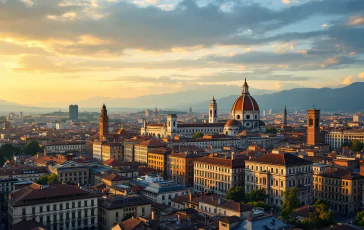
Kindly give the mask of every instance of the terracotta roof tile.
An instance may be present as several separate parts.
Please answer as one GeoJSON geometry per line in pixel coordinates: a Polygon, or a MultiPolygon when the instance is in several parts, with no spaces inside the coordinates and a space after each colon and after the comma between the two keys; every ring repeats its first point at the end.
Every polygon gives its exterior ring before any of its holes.
{"type": "Polygon", "coordinates": [[[250,160],[247,160],[247,162],[256,162],[265,164],[282,165],[288,166],[295,165],[303,165],[312,164],[312,162],[298,157],[288,153],[284,154],[268,154],[261,156],[255,158],[250,160]]]}

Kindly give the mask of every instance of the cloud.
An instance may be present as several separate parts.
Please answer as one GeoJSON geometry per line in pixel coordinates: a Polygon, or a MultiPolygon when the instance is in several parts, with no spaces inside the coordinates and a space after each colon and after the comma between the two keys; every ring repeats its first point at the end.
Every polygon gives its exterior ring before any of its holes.
{"type": "Polygon", "coordinates": [[[351,0],[347,1],[337,0],[310,1],[297,5],[277,10],[272,9],[256,4],[246,4],[236,1],[233,7],[228,11],[221,11],[221,5],[226,1],[216,1],[202,6],[191,0],[183,0],[171,10],[164,10],[153,5],[146,7],[141,7],[135,4],[124,1],[112,2],[108,1],[97,4],[93,1],[82,1],[83,4],[76,4],[69,1],[65,4],[62,0],[36,0],[31,7],[19,1],[5,1],[0,9],[0,22],[1,34],[24,40],[29,39],[37,40],[49,43],[53,40],[68,40],[71,44],[59,44],[49,45],[57,53],[69,55],[86,55],[102,53],[102,54],[119,55],[126,49],[167,50],[177,47],[204,46],[208,47],[218,44],[233,44],[237,42],[241,44],[263,43],[270,40],[281,39],[278,35],[267,39],[264,34],[304,20],[314,16],[320,16],[358,14],[364,11],[364,7],[361,0],[351,0]],[[88,45],[77,44],[78,39],[85,34],[110,41],[108,44],[88,45]],[[257,38],[250,33],[248,37],[241,36],[241,31],[246,31],[253,27],[257,38]]]}
{"type": "Polygon", "coordinates": [[[59,62],[60,61],[51,60],[50,58],[46,58],[42,56],[34,55],[25,55],[27,56],[22,56],[19,60],[18,65],[20,65],[20,67],[13,68],[14,71],[19,72],[43,73],[58,73],[62,74],[69,73],[73,73],[85,71],[85,69],[77,65],[78,64],[59,62]]]}
{"type": "Polygon", "coordinates": [[[358,78],[360,79],[364,79],[364,72],[362,72],[358,74],[358,78]]]}
{"type": "Polygon", "coordinates": [[[345,77],[345,78],[342,83],[342,84],[346,85],[350,85],[352,83],[353,77],[352,76],[349,76],[345,77]]]}
{"type": "Polygon", "coordinates": [[[360,17],[361,16],[353,16],[355,17],[351,17],[349,22],[348,24],[353,26],[354,25],[364,25],[364,16],[360,17]]]}

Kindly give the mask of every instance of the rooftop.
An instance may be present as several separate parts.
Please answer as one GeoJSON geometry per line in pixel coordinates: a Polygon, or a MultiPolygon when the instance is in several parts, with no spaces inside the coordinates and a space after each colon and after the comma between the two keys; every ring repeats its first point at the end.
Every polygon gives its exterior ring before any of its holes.
{"type": "Polygon", "coordinates": [[[138,196],[129,197],[121,195],[108,195],[110,196],[103,197],[99,199],[99,205],[102,207],[109,209],[117,209],[132,206],[141,205],[145,205],[152,204],[152,201],[149,200],[138,196]]]}
{"type": "Polygon", "coordinates": [[[284,153],[286,154],[268,154],[249,160],[246,161],[249,162],[255,162],[259,163],[277,165],[288,166],[301,165],[305,165],[312,164],[312,162],[298,157],[289,153],[284,153]]]}
{"type": "Polygon", "coordinates": [[[40,204],[49,203],[53,203],[63,201],[92,198],[95,198],[95,196],[75,186],[64,184],[56,184],[45,186],[40,185],[35,183],[32,184],[17,191],[12,193],[8,204],[14,207],[19,206],[24,206],[40,204]]]}
{"type": "Polygon", "coordinates": [[[320,176],[325,177],[340,179],[352,180],[359,179],[364,179],[364,177],[363,177],[358,174],[356,174],[351,171],[347,169],[337,168],[332,168],[334,169],[329,169],[319,174],[320,176]]]}

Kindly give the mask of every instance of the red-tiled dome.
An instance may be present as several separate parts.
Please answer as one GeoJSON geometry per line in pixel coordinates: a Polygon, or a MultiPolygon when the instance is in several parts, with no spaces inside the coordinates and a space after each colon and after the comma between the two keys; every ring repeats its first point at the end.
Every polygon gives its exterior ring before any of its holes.
{"type": "Polygon", "coordinates": [[[244,94],[237,98],[232,107],[232,112],[249,111],[259,111],[259,107],[257,103],[253,97],[249,95],[244,94]]]}
{"type": "Polygon", "coordinates": [[[237,127],[241,125],[242,124],[238,121],[233,119],[232,119],[228,120],[228,121],[225,125],[225,127],[237,127]]]}
{"type": "Polygon", "coordinates": [[[243,90],[242,95],[237,98],[234,103],[232,107],[232,113],[239,113],[243,111],[259,111],[259,107],[257,103],[253,97],[250,94],[248,89],[249,87],[245,79],[245,82],[243,86],[243,90]]]}

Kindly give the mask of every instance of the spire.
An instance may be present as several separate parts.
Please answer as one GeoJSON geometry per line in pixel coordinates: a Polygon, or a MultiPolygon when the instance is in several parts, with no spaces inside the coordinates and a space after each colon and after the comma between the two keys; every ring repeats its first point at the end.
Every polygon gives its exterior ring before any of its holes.
{"type": "Polygon", "coordinates": [[[246,79],[245,77],[245,81],[243,87],[242,94],[250,95],[249,94],[249,87],[247,83],[246,79]]]}
{"type": "Polygon", "coordinates": [[[215,104],[216,102],[215,97],[214,99],[214,95],[211,101],[211,103],[215,104]]]}

